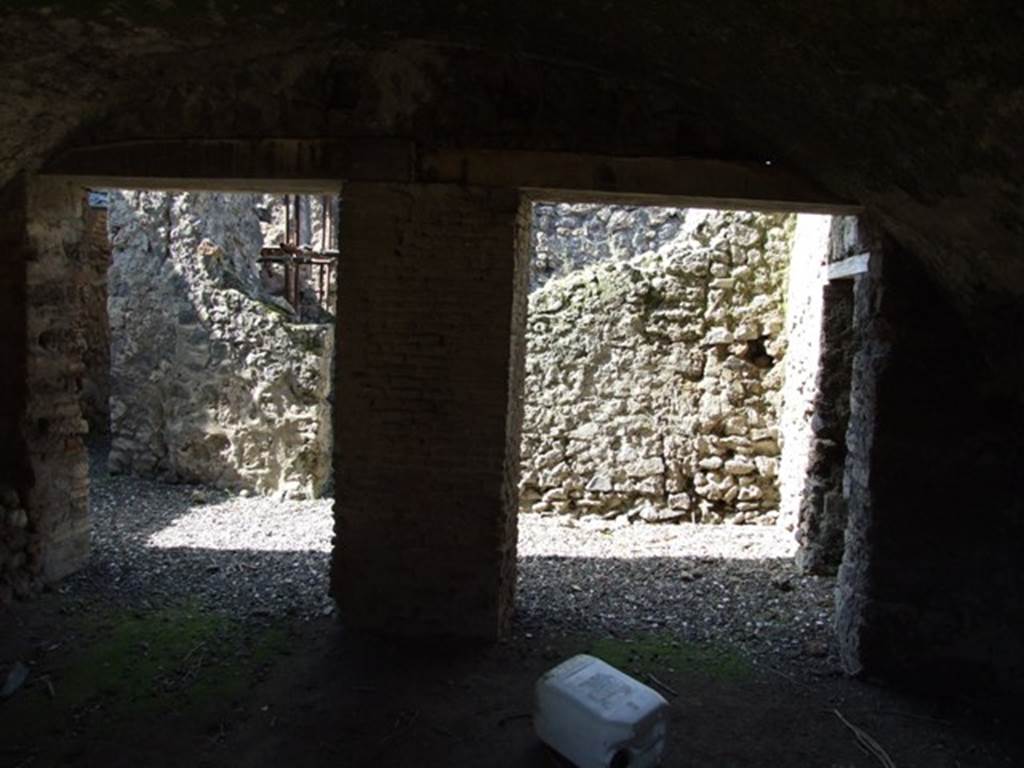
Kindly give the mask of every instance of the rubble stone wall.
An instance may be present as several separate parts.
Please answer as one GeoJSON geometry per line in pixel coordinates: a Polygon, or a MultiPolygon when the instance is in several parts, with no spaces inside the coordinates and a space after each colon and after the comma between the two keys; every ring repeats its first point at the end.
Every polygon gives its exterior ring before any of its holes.
{"type": "Polygon", "coordinates": [[[849,673],[876,674],[945,695],[966,693],[975,701],[994,689],[1015,695],[1024,689],[1024,581],[1020,555],[1024,532],[1024,506],[1017,485],[1005,482],[1024,461],[1020,435],[1024,425],[1021,342],[1006,329],[1020,326],[1021,306],[1009,302],[988,329],[969,328],[921,260],[853,219],[835,233],[840,255],[870,252],[870,270],[853,285],[855,347],[844,486],[848,511],[843,560],[837,583],[836,627],[842,664],[849,673]]]}
{"type": "Polygon", "coordinates": [[[545,513],[624,515],[650,521],[773,522],[779,517],[779,415],[783,384],[785,286],[796,215],[685,209],[537,204],[534,213],[534,258],[528,321],[528,346],[522,450],[521,509],[545,513]]]}
{"type": "Polygon", "coordinates": [[[26,270],[29,252],[26,229],[26,184],[19,178],[0,192],[0,259],[4,268],[0,272],[0,349],[5,364],[0,367],[0,385],[4,394],[0,399],[0,433],[5,437],[0,443],[0,607],[15,597],[29,595],[42,570],[38,555],[31,561],[34,535],[29,529],[28,515],[23,503],[31,478],[24,436],[23,418],[26,405],[26,345],[27,337],[26,270]]]}
{"type": "Polygon", "coordinates": [[[110,197],[109,223],[112,246],[109,309],[111,332],[111,470],[156,477],[169,481],[201,482],[223,487],[304,497],[320,495],[330,475],[330,373],[334,328],[328,324],[295,324],[286,303],[262,291],[256,263],[262,243],[256,196],[207,193],[113,192],[110,197]]]}
{"type": "Polygon", "coordinates": [[[834,576],[842,560],[847,513],[843,485],[846,457],[846,434],[850,413],[850,389],[855,348],[853,328],[854,280],[840,280],[825,286],[821,361],[813,410],[808,421],[812,435],[804,479],[804,489],[799,505],[797,535],[800,546],[797,555],[797,565],[805,572],[834,576]]]}
{"type": "Polygon", "coordinates": [[[83,360],[85,368],[82,383],[81,404],[83,415],[89,426],[89,434],[104,435],[110,432],[110,338],[107,308],[107,281],[110,262],[110,247],[107,226],[107,212],[105,207],[93,207],[86,199],[83,203],[83,235],[75,277],[85,345],[83,360]]]}
{"type": "MultiPolygon", "coordinates": [[[[809,484],[810,476],[817,472],[831,472],[834,468],[823,468],[815,451],[816,436],[822,431],[815,417],[820,400],[821,366],[825,343],[823,336],[829,238],[833,217],[820,215],[799,215],[797,219],[788,279],[786,320],[787,352],[785,360],[783,403],[780,415],[780,429],[783,436],[783,450],[780,465],[780,522],[797,533],[805,522],[808,493],[813,490],[809,484]]],[[[841,476],[842,460],[837,465],[841,476]]]]}

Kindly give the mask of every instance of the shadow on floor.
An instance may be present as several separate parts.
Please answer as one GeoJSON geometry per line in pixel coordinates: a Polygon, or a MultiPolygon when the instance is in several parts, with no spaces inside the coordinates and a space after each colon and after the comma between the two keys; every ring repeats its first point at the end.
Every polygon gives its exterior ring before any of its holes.
{"type": "MultiPolygon", "coordinates": [[[[525,767],[560,765],[533,737],[531,718],[533,681],[546,669],[577,651],[606,656],[642,679],[654,673],[659,684],[672,689],[670,744],[665,766],[824,766],[872,768],[880,763],[860,748],[854,735],[835,715],[835,710],[876,738],[900,767],[1009,766],[1020,754],[936,705],[912,701],[862,683],[836,678],[805,683],[753,667],[727,647],[675,641],[668,635],[540,637],[482,648],[401,643],[354,635],[330,618],[299,624],[235,625],[185,607],[178,613],[126,614],[95,608],[78,617],[61,616],[52,597],[17,624],[20,636],[43,642],[77,626],[66,647],[36,654],[31,683],[0,707],[5,728],[0,765],[150,766],[320,766],[324,765],[525,767]],[[97,682],[94,690],[82,691],[82,676],[97,682]]],[[[0,645],[5,658],[12,646],[10,635],[0,645]]]]}
{"type": "MultiPolygon", "coordinates": [[[[398,643],[349,633],[332,614],[326,592],[328,555],[322,551],[151,547],[152,534],[195,510],[190,488],[178,488],[149,518],[128,508],[108,520],[99,554],[85,572],[35,603],[17,606],[4,620],[0,640],[0,678],[17,659],[30,665],[28,682],[0,707],[0,766],[289,766],[527,767],[559,765],[531,733],[533,683],[543,671],[576,652],[594,652],[637,677],[672,689],[670,744],[665,766],[877,767],[835,710],[878,740],[901,768],[1018,765],[1021,755],[992,720],[971,719],[942,703],[916,701],[830,673],[828,660],[806,658],[800,643],[829,637],[819,618],[830,595],[829,582],[796,583],[789,561],[654,557],[620,558],[525,557],[521,561],[516,630],[508,641],[489,647],[398,643]]],[[[129,487],[128,504],[144,510],[162,490],[129,487]]]]}

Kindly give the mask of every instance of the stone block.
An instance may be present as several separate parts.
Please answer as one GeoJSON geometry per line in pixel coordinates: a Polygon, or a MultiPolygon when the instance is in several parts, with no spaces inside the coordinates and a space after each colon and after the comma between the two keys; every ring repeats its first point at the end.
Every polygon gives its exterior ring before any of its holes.
{"type": "Polygon", "coordinates": [[[750,474],[756,471],[756,465],[752,459],[740,455],[726,461],[724,465],[724,470],[731,475],[737,476],[750,474]]]}
{"type": "Polygon", "coordinates": [[[678,510],[689,510],[692,505],[692,499],[690,495],[686,493],[674,493],[669,495],[668,501],[670,508],[678,510]]]}
{"type": "Polygon", "coordinates": [[[655,523],[673,522],[684,518],[686,513],[680,509],[657,507],[647,502],[638,512],[640,519],[646,522],[655,523]]]}

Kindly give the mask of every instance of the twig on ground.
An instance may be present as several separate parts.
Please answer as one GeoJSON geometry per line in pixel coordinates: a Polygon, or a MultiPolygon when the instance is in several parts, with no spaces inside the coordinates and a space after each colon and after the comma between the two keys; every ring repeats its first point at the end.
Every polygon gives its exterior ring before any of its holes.
{"type": "Polygon", "coordinates": [[[769,671],[783,678],[797,686],[802,687],[808,690],[813,690],[812,686],[797,679],[771,666],[764,667],[769,671]]]}
{"type": "Polygon", "coordinates": [[[56,691],[49,674],[45,675],[42,675],[39,679],[43,682],[46,687],[50,699],[56,699],[56,691]]]}
{"type": "Polygon", "coordinates": [[[876,757],[885,768],[895,768],[895,763],[884,749],[872,736],[862,729],[848,721],[838,709],[831,710],[836,716],[854,735],[859,745],[876,757]]]}
{"type": "Polygon", "coordinates": [[[673,688],[659,679],[654,675],[650,673],[646,673],[646,679],[651,683],[674,697],[678,697],[678,692],[673,688]]]}
{"type": "Polygon", "coordinates": [[[183,670],[180,675],[181,681],[188,682],[198,677],[205,661],[207,647],[205,642],[199,642],[192,648],[184,658],[181,666],[183,670]]]}
{"type": "Polygon", "coordinates": [[[187,653],[182,662],[182,666],[187,665],[192,656],[198,651],[205,646],[205,642],[200,641],[187,653]]]}

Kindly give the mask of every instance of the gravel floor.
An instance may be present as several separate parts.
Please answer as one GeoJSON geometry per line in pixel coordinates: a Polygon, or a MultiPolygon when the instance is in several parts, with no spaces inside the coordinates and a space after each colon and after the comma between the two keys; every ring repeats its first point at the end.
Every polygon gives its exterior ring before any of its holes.
{"type": "Polygon", "coordinates": [[[185,596],[237,617],[290,615],[305,619],[332,612],[334,605],[326,593],[332,523],[331,500],[283,501],[266,497],[243,497],[217,490],[181,485],[169,485],[132,477],[107,475],[103,449],[91,450],[90,499],[92,530],[92,554],[88,568],[63,582],[62,589],[87,595],[98,594],[121,606],[146,608],[185,596]]]}
{"type": "Polygon", "coordinates": [[[725,642],[741,646],[753,656],[788,665],[797,660],[811,672],[827,672],[832,668],[831,625],[834,579],[800,576],[794,567],[792,534],[776,528],[753,526],[586,524],[559,518],[523,514],[520,518],[519,552],[518,627],[525,632],[573,632],[580,628],[616,635],[670,631],[686,640],[725,642]]]}
{"type": "MultiPolygon", "coordinates": [[[[519,517],[519,584],[513,640],[597,632],[621,636],[668,631],[685,640],[727,642],[745,649],[753,658],[792,673],[826,674],[835,668],[830,626],[834,579],[798,576],[792,564],[792,534],[766,527],[591,523],[530,514],[519,517]]],[[[330,500],[297,502],[258,497],[245,498],[218,491],[107,475],[101,452],[94,452],[92,483],[93,556],[87,569],[62,583],[62,592],[142,609],[186,596],[241,618],[287,616],[305,620],[334,611],[326,590],[332,529],[330,500]]]]}

